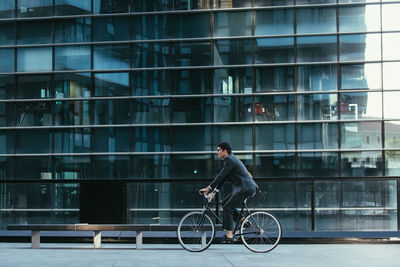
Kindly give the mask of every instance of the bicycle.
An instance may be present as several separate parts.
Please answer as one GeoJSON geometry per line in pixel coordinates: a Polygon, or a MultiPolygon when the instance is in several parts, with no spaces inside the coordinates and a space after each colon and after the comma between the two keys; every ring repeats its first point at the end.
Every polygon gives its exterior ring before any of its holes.
{"type": "MultiPolygon", "coordinates": [[[[244,245],[251,251],[263,253],[271,251],[279,244],[282,234],[282,229],[280,223],[276,217],[264,211],[258,211],[250,212],[247,206],[247,202],[248,198],[246,198],[242,205],[239,217],[236,222],[234,232],[234,240],[241,238],[244,245]]],[[[178,225],[177,232],[178,239],[183,248],[191,252],[200,252],[206,250],[214,240],[216,232],[216,223],[210,218],[213,217],[218,223],[222,223],[222,219],[212,210],[210,209],[210,205],[214,205],[221,204],[221,202],[211,204],[212,199],[212,195],[204,195],[207,200],[207,204],[203,207],[202,211],[195,211],[187,213],[180,221],[178,225]]]]}

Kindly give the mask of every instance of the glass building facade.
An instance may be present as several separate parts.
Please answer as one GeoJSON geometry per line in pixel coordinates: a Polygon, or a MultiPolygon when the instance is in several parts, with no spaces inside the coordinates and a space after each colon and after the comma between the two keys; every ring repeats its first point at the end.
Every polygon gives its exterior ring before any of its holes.
{"type": "Polygon", "coordinates": [[[400,1],[344,0],[200,0],[196,1],[184,0],[3,0],[0,6],[0,231],[13,223],[69,223],[92,222],[143,223],[177,223],[185,212],[202,207],[203,201],[197,192],[218,174],[223,162],[215,156],[216,145],[222,141],[231,142],[234,152],[247,166],[259,186],[259,192],[249,206],[270,211],[281,220],[284,231],[300,231],[306,234],[315,231],[399,231],[400,147],[400,18],[400,1]]]}

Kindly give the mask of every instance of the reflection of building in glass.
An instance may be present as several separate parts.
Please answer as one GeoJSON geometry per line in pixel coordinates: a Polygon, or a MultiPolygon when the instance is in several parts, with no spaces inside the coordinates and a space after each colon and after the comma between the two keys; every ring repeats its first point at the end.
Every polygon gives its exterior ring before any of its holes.
{"type": "Polygon", "coordinates": [[[0,5],[0,127],[0,226],[3,231],[9,223],[70,223],[87,222],[96,217],[85,209],[85,199],[96,199],[98,191],[119,214],[111,216],[111,208],[103,207],[102,216],[117,223],[176,223],[185,212],[202,206],[195,192],[218,174],[223,163],[213,154],[220,141],[232,142],[235,153],[246,165],[260,186],[260,192],[250,205],[272,210],[281,221],[285,231],[300,231],[306,236],[313,231],[336,230],[399,230],[398,188],[400,169],[400,114],[397,107],[400,97],[398,38],[400,31],[397,21],[400,1],[362,3],[337,1],[277,1],[255,0],[227,1],[201,0],[197,1],[53,0],[39,1],[11,0],[0,5]]]}

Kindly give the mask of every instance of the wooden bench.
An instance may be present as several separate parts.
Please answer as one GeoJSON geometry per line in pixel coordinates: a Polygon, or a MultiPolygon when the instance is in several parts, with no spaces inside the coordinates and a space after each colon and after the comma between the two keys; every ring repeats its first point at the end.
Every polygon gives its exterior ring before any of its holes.
{"type": "Polygon", "coordinates": [[[31,240],[32,248],[40,248],[40,231],[93,231],[93,242],[94,248],[101,248],[101,231],[136,231],[136,249],[141,249],[143,242],[143,232],[150,231],[177,231],[177,225],[160,225],[128,224],[12,224],[7,227],[8,230],[22,230],[31,231],[31,240]]]}

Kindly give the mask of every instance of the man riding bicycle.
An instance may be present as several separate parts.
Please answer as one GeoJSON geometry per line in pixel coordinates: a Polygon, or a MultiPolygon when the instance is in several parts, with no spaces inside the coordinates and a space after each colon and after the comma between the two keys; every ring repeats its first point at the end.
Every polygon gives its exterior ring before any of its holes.
{"type": "Polygon", "coordinates": [[[205,188],[200,189],[199,193],[208,194],[209,190],[213,189],[211,193],[213,198],[225,181],[229,180],[232,185],[232,193],[223,205],[223,229],[226,230],[226,234],[225,238],[228,240],[233,240],[233,233],[234,223],[233,216],[240,217],[240,213],[236,210],[236,207],[240,206],[244,201],[247,198],[255,195],[257,186],[251,176],[242,162],[232,154],[232,149],[229,143],[224,142],[217,145],[217,153],[218,157],[224,160],[222,169],[216,178],[205,188]]]}

